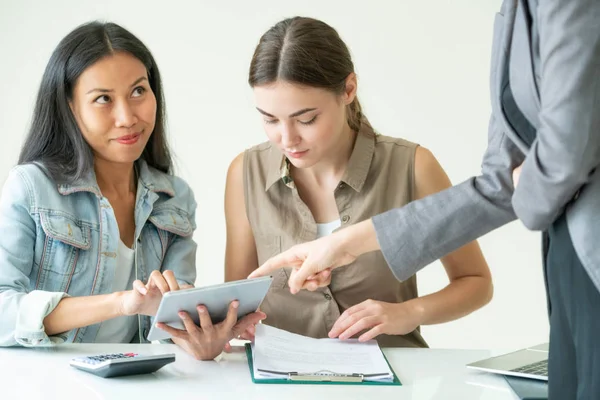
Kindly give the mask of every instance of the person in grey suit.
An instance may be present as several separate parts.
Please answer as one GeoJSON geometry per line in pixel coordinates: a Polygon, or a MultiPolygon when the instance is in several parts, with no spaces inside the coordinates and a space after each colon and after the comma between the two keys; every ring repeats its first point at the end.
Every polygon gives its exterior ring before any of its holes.
{"type": "MultiPolygon", "coordinates": [[[[351,263],[361,254],[380,249],[398,280],[406,279],[428,264],[467,243],[517,218],[529,229],[544,232],[544,265],[550,319],[549,398],[582,399],[600,398],[600,347],[597,342],[600,335],[600,247],[597,242],[600,235],[600,112],[600,0],[505,0],[495,19],[491,73],[492,115],[489,126],[488,147],[483,158],[481,174],[444,191],[374,217],[316,241],[298,245],[268,261],[249,277],[261,276],[284,266],[296,266],[289,283],[292,292],[328,285],[332,269],[351,263]]],[[[347,327],[355,323],[385,333],[386,323],[368,316],[347,316],[347,327]]]]}

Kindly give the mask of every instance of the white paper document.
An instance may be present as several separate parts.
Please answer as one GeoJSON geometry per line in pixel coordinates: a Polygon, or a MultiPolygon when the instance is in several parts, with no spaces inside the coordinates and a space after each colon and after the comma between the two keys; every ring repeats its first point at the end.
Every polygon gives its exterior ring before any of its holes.
{"type": "Polygon", "coordinates": [[[300,376],[342,375],[349,376],[361,376],[364,381],[393,381],[394,377],[377,342],[373,340],[361,344],[356,338],[343,341],[337,339],[315,339],[295,334],[263,324],[256,325],[255,342],[253,346],[253,366],[255,379],[288,379],[290,374],[300,376]]]}

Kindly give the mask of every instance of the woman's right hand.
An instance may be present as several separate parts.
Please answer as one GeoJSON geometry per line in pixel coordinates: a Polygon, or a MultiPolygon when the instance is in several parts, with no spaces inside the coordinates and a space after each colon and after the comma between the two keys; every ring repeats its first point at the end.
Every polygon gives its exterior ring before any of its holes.
{"type": "Polygon", "coordinates": [[[180,289],[179,285],[172,271],[168,270],[161,274],[159,270],[155,270],[151,273],[146,286],[139,280],[133,281],[133,289],[125,292],[121,299],[120,310],[120,314],[125,316],[141,314],[141,315],[154,316],[156,313],[161,300],[164,293],[171,291],[176,291],[180,289]]]}
{"type": "Polygon", "coordinates": [[[288,250],[268,260],[261,266],[250,274],[248,278],[255,278],[268,275],[278,269],[285,267],[293,267],[288,283],[291,293],[296,293],[302,289],[315,290],[319,287],[328,286],[331,280],[331,270],[350,264],[361,254],[379,249],[375,230],[371,220],[366,220],[332,234],[313,241],[300,244],[292,247],[288,250]]]}
{"type": "Polygon", "coordinates": [[[313,241],[300,244],[292,247],[288,250],[273,257],[251,273],[248,278],[255,278],[272,274],[275,270],[285,267],[293,267],[288,283],[291,293],[295,294],[302,289],[313,291],[320,287],[328,286],[331,281],[331,270],[352,263],[358,256],[348,249],[344,237],[338,233],[330,235],[313,241]]]}

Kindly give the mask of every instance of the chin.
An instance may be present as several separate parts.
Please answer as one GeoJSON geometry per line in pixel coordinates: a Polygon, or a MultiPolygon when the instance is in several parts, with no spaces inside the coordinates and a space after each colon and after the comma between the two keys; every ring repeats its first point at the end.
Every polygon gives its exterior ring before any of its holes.
{"type": "Polygon", "coordinates": [[[113,154],[111,158],[110,156],[110,161],[117,163],[128,164],[133,163],[140,159],[142,155],[142,152],[137,152],[134,154],[113,154]]]}
{"type": "Polygon", "coordinates": [[[288,158],[289,162],[296,168],[300,169],[307,168],[314,166],[316,164],[314,160],[308,159],[296,159],[288,158]]]}
{"type": "Polygon", "coordinates": [[[108,150],[106,155],[108,156],[116,162],[133,162],[140,158],[142,155],[146,146],[146,143],[135,143],[137,144],[127,146],[119,145],[115,147],[108,150]]]}

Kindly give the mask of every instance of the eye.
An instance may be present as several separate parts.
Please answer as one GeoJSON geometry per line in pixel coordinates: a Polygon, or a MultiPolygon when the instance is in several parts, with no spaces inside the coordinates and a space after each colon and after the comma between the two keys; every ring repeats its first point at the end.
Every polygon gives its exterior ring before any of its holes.
{"type": "Polygon", "coordinates": [[[139,97],[143,95],[146,91],[146,89],[142,86],[137,86],[133,91],[133,97],[139,97]]]}
{"type": "Polygon", "coordinates": [[[98,97],[93,101],[99,104],[105,104],[109,103],[111,99],[110,98],[108,95],[103,95],[98,97]]]}
{"type": "Polygon", "coordinates": [[[303,121],[301,120],[297,121],[299,122],[303,125],[310,125],[314,123],[316,121],[317,117],[318,116],[314,116],[314,117],[307,121],[303,121]]]}
{"type": "Polygon", "coordinates": [[[268,124],[273,124],[277,123],[277,120],[275,119],[264,119],[264,122],[268,124]]]}

